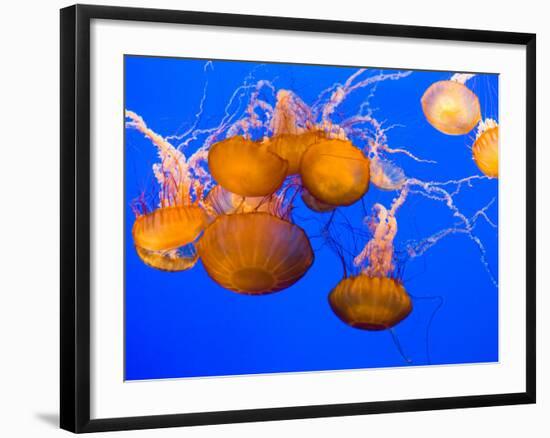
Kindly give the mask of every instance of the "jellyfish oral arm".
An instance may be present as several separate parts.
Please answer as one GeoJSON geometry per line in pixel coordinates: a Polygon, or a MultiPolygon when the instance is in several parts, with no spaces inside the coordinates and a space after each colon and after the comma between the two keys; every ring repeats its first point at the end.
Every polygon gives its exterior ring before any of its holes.
{"type": "Polygon", "coordinates": [[[465,84],[467,81],[476,76],[476,74],[462,73],[456,73],[449,79],[452,81],[459,82],[457,83],[465,84]]]}

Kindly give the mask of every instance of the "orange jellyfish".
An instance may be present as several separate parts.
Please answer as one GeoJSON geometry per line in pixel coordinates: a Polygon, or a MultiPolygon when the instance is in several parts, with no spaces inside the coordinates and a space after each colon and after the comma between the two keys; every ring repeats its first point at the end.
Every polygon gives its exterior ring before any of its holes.
{"type": "Polygon", "coordinates": [[[335,314],[346,323],[354,327],[369,330],[383,330],[393,327],[408,316],[412,310],[412,302],[402,283],[391,274],[395,271],[393,256],[394,252],[393,241],[397,232],[397,222],[395,216],[396,209],[403,203],[401,196],[393,202],[392,208],[388,211],[382,204],[374,204],[372,217],[367,221],[372,233],[372,237],[358,256],[354,260],[354,265],[361,268],[360,275],[345,278],[332,290],[329,296],[329,302],[335,314]]]}
{"type": "Polygon", "coordinates": [[[275,196],[255,197],[246,197],[234,194],[226,190],[220,185],[216,185],[208,194],[205,201],[205,205],[212,210],[213,215],[240,213],[247,213],[256,211],[263,212],[276,213],[277,205],[277,200],[275,196]]]}
{"type": "Polygon", "coordinates": [[[300,170],[301,159],[305,151],[313,144],[319,141],[325,137],[324,133],[314,128],[313,117],[309,106],[291,91],[287,90],[279,90],[277,94],[277,101],[273,113],[271,124],[273,136],[266,141],[268,150],[288,161],[288,168],[287,175],[291,175],[298,174],[300,170]]]}
{"type": "Polygon", "coordinates": [[[339,282],[329,295],[329,303],[335,314],[344,322],[353,327],[366,330],[383,330],[393,327],[408,316],[412,310],[412,302],[401,282],[393,278],[387,277],[372,277],[362,274],[357,276],[345,278],[339,282]]]}
{"type": "Polygon", "coordinates": [[[194,245],[195,244],[189,244],[180,248],[163,251],[153,251],[144,249],[136,246],[136,251],[141,260],[147,265],[153,268],[169,272],[174,272],[188,270],[195,266],[198,260],[198,254],[194,245]]]}
{"type": "Polygon", "coordinates": [[[429,123],[438,130],[446,134],[453,135],[461,135],[466,134],[472,130],[481,119],[480,105],[478,97],[463,83],[451,80],[437,81],[429,87],[422,96],[421,101],[423,111],[429,123]]]}
{"type": "Polygon", "coordinates": [[[319,131],[310,131],[299,134],[281,134],[273,137],[268,140],[267,143],[268,150],[273,153],[284,159],[288,162],[288,166],[287,175],[292,175],[300,173],[300,167],[303,155],[309,147],[325,138],[324,134],[319,131]]]}
{"type": "Polygon", "coordinates": [[[224,288],[243,294],[256,295],[271,293],[287,288],[295,283],[307,272],[313,261],[314,256],[309,240],[302,229],[287,221],[263,212],[249,213],[218,216],[212,224],[207,228],[198,244],[198,251],[206,271],[213,280],[224,288]]]}
{"type": "Polygon", "coordinates": [[[308,191],[304,189],[301,196],[302,199],[308,208],[312,210],[320,213],[333,211],[336,207],[332,205],[323,203],[311,195],[308,191]]]}
{"type": "Polygon", "coordinates": [[[301,172],[303,185],[312,196],[322,203],[337,206],[351,205],[362,197],[368,190],[370,177],[369,172],[369,161],[362,151],[346,140],[336,139],[328,139],[316,143],[310,146],[302,157],[301,172]]]}
{"type": "Polygon", "coordinates": [[[207,225],[208,219],[206,214],[202,208],[198,206],[191,205],[187,206],[164,207],[147,214],[141,215],[136,218],[132,231],[135,245],[140,248],[151,251],[164,251],[178,248],[193,242],[207,225]]]}
{"type": "Polygon", "coordinates": [[[488,119],[481,123],[478,130],[477,137],[473,145],[472,150],[474,160],[479,169],[487,176],[493,178],[498,178],[499,173],[498,164],[498,150],[499,128],[497,123],[493,119],[488,119]]]}
{"type": "Polygon", "coordinates": [[[228,191],[245,197],[257,197],[270,195],[280,188],[286,176],[288,167],[287,161],[268,151],[266,147],[240,136],[235,136],[214,144],[208,154],[208,165],[213,178],[228,191]]]}

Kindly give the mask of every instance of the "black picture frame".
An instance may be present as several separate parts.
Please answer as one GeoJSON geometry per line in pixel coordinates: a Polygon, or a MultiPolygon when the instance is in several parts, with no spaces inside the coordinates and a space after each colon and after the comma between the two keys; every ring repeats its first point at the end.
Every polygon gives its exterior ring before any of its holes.
{"type": "Polygon", "coordinates": [[[103,6],[75,5],[61,10],[60,31],[61,62],[60,66],[61,112],[61,270],[60,427],[76,433],[229,423],[415,411],[536,403],[536,222],[536,34],[350,22],[305,19],[103,6]],[[90,23],[92,19],[124,20],[163,23],[173,23],[361,35],[512,44],[526,46],[526,135],[527,159],[526,298],[526,391],[515,393],[405,400],[260,409],[115,418],[90,419],[90,97],[90,23]]]}

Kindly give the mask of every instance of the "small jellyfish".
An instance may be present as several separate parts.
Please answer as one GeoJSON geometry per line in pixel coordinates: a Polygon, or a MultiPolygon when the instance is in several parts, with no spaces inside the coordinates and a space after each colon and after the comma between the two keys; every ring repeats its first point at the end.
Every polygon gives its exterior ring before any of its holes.
{"type": "Polygon", "coordinates": [[[136,246],[136,251],[141,260],[147,265],[156,269],[169,272],[175,272],[187,270],[193,268],[197,262],[199,257],[194,245],[195,244],[188,244],[176,249],[164,251],[155,251],[147,250],[136,246]]]}
{"type": "Polygon", "coordinates": [[[189,206],[165,207],[156,210],[151,213],[145,214],[137,217],[132,230],[133,239],[136,246],[142,249],[152,251],[164,251],[178,248],[193,242],[207,225],[208,219],[206,214],[202,208],[198,206],[189,206]]]}
{"type": "Polygon", "coordinates": [[[259,212],[218,216],[212,224],[207,228],[198,244],[198,251],[205,269],[211,278],[224,288],[243,294],[260,295],[274,292],[287,288],[297,282],[307,271],[313,262],[314,255],[308,238],[301,228],[285,220],[266,213],[259,212]]]}
{"type": "Polygon", "coordinates": [[[351,142],[339,139],[328,139],[312,144],[302,156],[301,173],[303,185],[314,198],[323,203],[335,206],[343,206],[350,205],[358,200],[367,192],[369,185],[369,161],[362,151],[354,146],[351,142]]]}
{"type": "Polygon", "coordinates": [[[208,154],[208,165],[213,178],[222,186],[229,191],[242,196],[251,197],[263,197],[271,194],[280,188],[287,174],[288,165],[287,161],[268,151],[266,147],[240,136],[235,136],[214,144],[208,154]]]}
{"type": "Polygon", "coordinates": [[[498,150],[499,128],[497,122],[491,119],[487,119],[479,124],[476,140],[472,147],[472,151],[474,160],[479,169],[487,176],[493,178],[498,178],[499,173],[498,164],[498,150]]]}
{"type": "Polygon", "coordinates": [[[422,96],[421,101],[423,111],[428,121],[433,127],[442,132],[449,135],[461,135],[466,134],[472,130],[480,120],[481,116],[479,100],[475,93],[462,83],[451,80],[437,81],[429,87],[422,96]]]}
{"type": "Polygon", "coordinates": [[[256,212],[254,211],[274,213],[277,207],[276,198],[271,196],[261,197],[245,197],[229,192],[220,185],[216,185],[208,194],[205,201],[205,206],[212,210],[213,215],[256,212]]]}
{"type": "Polygon", "coordinates": [[[299,174],[303,153],[312,145],[324,139],[324,135],[319,131],[310,131],[299,134],[283,134],[272,137],[267,141],[267,146],[269,151],[288,161],[288,166],[287,175],[299,174]]]}
{"type": "Polygon", "coordinates": [[[370,181],[379,189],[388,191],[399,190],[406,181],[405,175],[402,169],[391,162],[377,157],[370,159],[370,181]]]}
{"type": "Polygon", "coordinates": [[[305,189],[302,192],[301,197],[307,207],[312,210],[321,213],[333,211],[337,207],[332,205],[324,203],[318,200],[314,197],[305,189]]]}
{"type": "Polygon", "coordinates": [[[401,282],[391,277],[371,277],[364,274],[342,279],[329,295],[329,303],[335,314],[344,322],[353,327],[365,330],[383,330],[391,328],[407,317],[412,312],[412,302],[401,282]]]}

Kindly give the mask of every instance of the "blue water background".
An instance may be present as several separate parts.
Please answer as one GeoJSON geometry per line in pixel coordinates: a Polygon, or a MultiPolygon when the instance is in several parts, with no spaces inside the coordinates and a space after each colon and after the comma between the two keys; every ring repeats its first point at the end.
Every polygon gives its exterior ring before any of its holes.
{"type": "MultiPolygon", "coordinates": [[[[140,261],[133,247],[131,232],[134,216],[129,203],[144,191],[155,203],[157,190],[151,166],[159,160],[153,144],[136,130],[126,128],[125,155],[125,378],[129,380],[386,367],[437,364],[460,364],[498,361],[498,292],[481,261],[479,248],[466,234],[455,234],[443,239],[423,256],[409,261],[401,259],[405,288],[413,296],[414,309],[411,316],[394,328],[402,353],[388,331],[368,332],[350,328],[333,315],[326,296],[343,276],[340,260],[317,238],[312,239],[315,255],[315,263],[302,280],[283,292],[257,297],[240,295],[221,288],[208,277],[200,262],[192,270],[178,273],[166,273],[149,268],[140,261]]],[[[164,136],[183,133],[194,124],[207,81],[204,109],[197,128],[211,128],[219,124],[231,95],[248,78],[249,83],[262,79],[270,79],[277,89],[291,89],[310,105],[322,90],[337,82],[343,83],[357,68],[216,61],[206,68],[204,60],[126,56],[125,61],[125,107],[140,114],[151,129],[164,136]]],[[[417,162],[401,154],[391,157],[408,175],[427,181],[442,181],[480,174],[471,157],[470,148],[475,134],[448,137],[429,125],[422,113],[420,99],[427,87],[435,81],[449,79],[452,73],[415,71],[408,78],[378,83],[370,103],[377,120],[400,125],[388,131],[389,145],[395,148],[406,148],[418,156],[437,161],[436,165],[417,162]]],[[[458,222],[443,203],[411,195],[397,215],[399,229],[395,242],[398,250],[409,240],[421,240],[458,222]]],[[[454,199],[465,215],[470,216],[498,196],[498,180],[483,180],[463,189],[454,199]]],[[[482,74],[466,83],[479,96],[483,116],[498,119],[498,74],[482,74]]],[[[498,278],[498,232],[481,219],[475,229],[487,252],[486,257],[494,276],[498,278]]],[[[294,220],[313,237],[329,216],[312,213],[298,202],[294,220]]],[[[356,91],[339,107],[334,119],[338,121],[355,113],[371,92],[371,88],[356,91]]],[[[368,210],[377,201],[389,206],[396,192],[383,192],[372,186],[364,199],[368,210]]],[[[340,210],[356,227],[361,227],[362,209],[360,203],[340,210]]],[[[498,224],[498,200],[486,212],[498,224]]],[[[342,245],[353,246],[355,237],[342,238],[342,245]]],[[[186,153],[193,152],[200,144],[194,144],[186,153]]]]}

